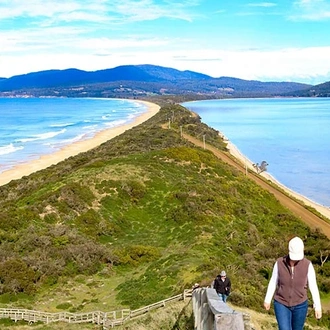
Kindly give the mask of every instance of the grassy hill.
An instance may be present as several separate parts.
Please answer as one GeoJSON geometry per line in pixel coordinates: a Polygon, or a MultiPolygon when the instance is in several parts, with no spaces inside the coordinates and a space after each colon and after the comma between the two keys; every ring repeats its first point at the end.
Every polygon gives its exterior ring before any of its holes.
{"type": "MultiPolygon", "coordinates": [[[[195,284],[208,285],[220,270],[225,269],[232,280],[233,290],[230,299],[232,304],[260,312],[273,263],[277,257],[287,253],[287,240],[294,235],[302,236],[306,245],[306,255],[315,265],[323,300],[328,302],[330,287],[330,262],[321,263],[320,255],[330,252],[329,240],[318,232],[312,231],[269,194],[236,170],[221,161],[210,152],[192,145],[181,137],[180,130],[208,141],[219,149],[226,151],[226,145],[216,131],[202,123],[200,119],[181,106],[163,101],[161,111],[146,122],[88,152],[70,158],[56,165],[0,187],[0,235],[1,239],[0,260],[0,307],[12,306],[53,312],[63,310],[74,312],[99,310],[108,311],[125,308],[136,309],[179,293],[195,284]],[[171,118],[171,130],[166,126],[171,118]]],[[[321,325],[329,325],[329,316],[325,315],[321,325]]]]}

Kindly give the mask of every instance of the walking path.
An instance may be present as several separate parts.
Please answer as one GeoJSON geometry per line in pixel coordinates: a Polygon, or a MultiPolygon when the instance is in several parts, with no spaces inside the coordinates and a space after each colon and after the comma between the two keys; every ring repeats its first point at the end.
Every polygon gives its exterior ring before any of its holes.
{"type": "Polygon", "coordinates": [[[245,166],[237,160],[231,156],[226,153],[191,136],[182,132],[182,136],[193,144],[211,151],[220,159],[230,165],[234,167],[238,170],[246,174],[248,178],[254,181],[263,188],[273,194],[279,202],[290,210],[311,228],[316,229],[318,228],[323,233],[330,239],[330,224],[312,212],[307,209],[307,208],[292,197],[282,191],[282,190],[279,186],[278,189],[275,185],[270,183],[265,179],[256,173],[247,170],[245,166]]]}

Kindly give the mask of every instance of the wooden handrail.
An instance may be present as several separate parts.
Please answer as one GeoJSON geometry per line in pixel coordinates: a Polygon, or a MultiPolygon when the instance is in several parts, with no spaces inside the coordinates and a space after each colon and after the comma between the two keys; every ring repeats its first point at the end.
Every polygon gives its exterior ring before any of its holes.
{"type": "Polygon", "coordinates": [[[0,308],[0,318],[8,318],[16,322],[22,320],[30,323],[43,322],[47,324],[55,322],[78,323],[92,323],[100,325],[106,330],[117,325],[121,325],[127,321],[137,316],[148,312],[151,310],[165,306],[169,302],[183,300],[192,296],[192,290],[186,290],[181,294],[177,295],[144,307],[135,310],[125,309],[117,311],[107,312],[97,311],[82,313],[59,312],[55,313],[45,312],[25,309],[13,308],[0,308]],[[116,316],[120,314],[120,318],[116,316]]]}

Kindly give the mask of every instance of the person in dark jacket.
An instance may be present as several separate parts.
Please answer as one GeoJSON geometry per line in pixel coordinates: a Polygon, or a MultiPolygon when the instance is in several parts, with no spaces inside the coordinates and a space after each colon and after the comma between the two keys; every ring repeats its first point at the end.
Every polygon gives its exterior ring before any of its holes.
{"type": "Polygon", "coordinates": [[[213,287],[216,291],[219,296],[222,300],[222,301],[226,303],[226,302],[231,290],[231,283],[230,279],[226,276],[226,272],[223,270],[215,279],[213,285],[213,287]]]}
{"type": "Polygon", "coordinates": [[[319,292],[316,280],[315,270],[311,262],[304,257],[304,243],[299,237],[295,237],[289,241],[289,254],[283,257],[278,258],[274,265],[272,275],[268,287],[264,302],[265,309],[269,311],[271,301],[274,294],[274,308],[279,330],[303,330],[308,308],[308,300],[307,287],[310,290],[314,304],[315,316],[319,320],[322,316],[322,311],[319,292]]]}

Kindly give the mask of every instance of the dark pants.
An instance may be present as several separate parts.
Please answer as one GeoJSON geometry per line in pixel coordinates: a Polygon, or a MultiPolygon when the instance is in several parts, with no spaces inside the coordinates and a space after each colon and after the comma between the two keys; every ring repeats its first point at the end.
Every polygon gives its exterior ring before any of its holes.
{"type": "Polygon", "coordinates": [[[299,305],[288,307],[280,303],[275,300],[274,303],[274,309],[279,329],[280,330],[303,330],[304,324],[306,319],[308,307],[308,302],[307,300],[299,305]]]}

